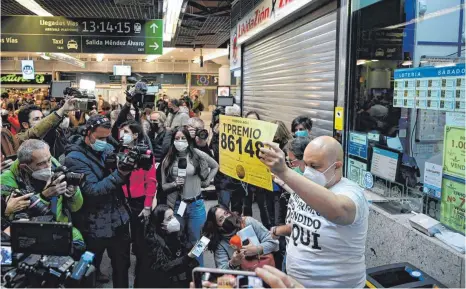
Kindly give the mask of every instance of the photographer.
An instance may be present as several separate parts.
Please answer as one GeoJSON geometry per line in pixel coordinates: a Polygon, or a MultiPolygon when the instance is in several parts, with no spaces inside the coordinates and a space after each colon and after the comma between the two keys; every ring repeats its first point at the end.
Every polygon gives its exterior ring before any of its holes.
{"type": "Polygon", "coordinates": [[[211,157],[214,158],[214,156],[212,152],[207,143],[209,135],[208,131],[205,129],[203,120],[197,117],[193,117],[188,120],[187,127],[191,137],[195,140],[195,148],[196,148],[202,151],[207,154],[211,157]]]}
{"type": "MultiPolygon", "coordinates": [[[[106,116],[96,115],[89,118],[83,133],[84,137],[77,138],[74,143],[68,146],[65,163],[69,169],[75,172],[84,174],[86,178],[81,187],[85,201],[82,208],[75,216],[76,225],[83,233],[89,251],[94,252],[96,268],[100,267],[103,254],[106,248],[111,261],[113,270],[113,287],[128,288],[128,271],[130,263],[129,254],[130,245],[129,226],[129,215],[125,203],[125,199],[122,188],[125,183],[130,172],[119,169],[113,171],[106,166],[106,160],[113,152],[113,147],[106,142],[111,133],[111,126],[110,121],[106,116]]],[[[101,280],[106,279],[101,274],[101,280]]]]}
{"type": "Polygon", "coordinates": [[[59,124],[63,119],[64,115],[70,111],[74,110],[74,106],[75,100],[72,98],[68,98],[60,109],[57,110],[45,117],[44,116],[40,108],[34,105],[27,105],[21,108],[18,114],[18,118],[21,126],[21,131],[16,135],[21,143],[28,139],[43,139],[47,133],[59,124]]]}
{"type": "MultiPolygon", "coordinates": [[[[46,215],[51,215],[56,222],[71,222],[70,214],[79,211],[83,204],[83,199],[79,187],[67,185],[64,175],[54,179],[52,171],[60,167],[60,163],[51,156],[48,144],[41,140],[30,139],[24,142],[18,149],[18,159],[13,163],[9,169],[2,173],[1,178],[2,189],[1,193],[7,205],[5,211],[3,211],[4,216],[11,220],[18,218],[27,218],[46,215]]],[[[73,228],[73,245],[75,256],[80,256],[83,252],[85,247],[82,235],[76,228],[73,228]]]]}
{"type": "MultiPolygon", "coordinates": [[[[140,280],[140,268],[145,252],[143,244],[144,234],[144,221],[148,221],[150,215],[151,209],[155,207],[157,203],[155,196],[157,190],[156,171],[154,159],[155,158],[151,157],[151,164],[149,169],[140,167],[130,173],[129,179],[123,187],[123,190],[130,206],[130,212],[131,234],[133,245],[132,249],[136,256],[135,282],[136,286],[140,280]]],[[[124,153],[128,155],[128,151],[141,144],[145,144],[143,129],[140,124],[134,121],[130,121],[123,123],[120,127],[120,141],[125,148],[124,153]]]]}

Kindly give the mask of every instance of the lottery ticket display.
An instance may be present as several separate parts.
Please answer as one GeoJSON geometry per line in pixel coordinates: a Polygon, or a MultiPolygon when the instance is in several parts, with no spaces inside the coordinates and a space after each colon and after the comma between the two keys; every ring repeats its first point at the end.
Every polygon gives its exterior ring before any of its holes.
{"type": "Polygon", "coordinates": [[[460,111],[464,112],[466,107],[465,86],[465,64],[457,64],[457,65],[445,67],[426,67],[403,69],[397,69],[394,73],[394,89],[393,106],[398,107],[422,109],[450,111],[460,111]]]}

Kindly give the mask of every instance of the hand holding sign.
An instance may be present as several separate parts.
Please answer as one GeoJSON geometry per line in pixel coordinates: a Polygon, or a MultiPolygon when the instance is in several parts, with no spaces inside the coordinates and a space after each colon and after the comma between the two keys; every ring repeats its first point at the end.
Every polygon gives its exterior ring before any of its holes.
{"type": "Polygon", "coordinates": [[[264,142],[265,148],[261,148],[260,159],[262,163],[269,167],[274,174],[279,174],[285,172],[287,168],[285,158],[284,152],[280,149],[278,144],[271,142],[264,142]]]}

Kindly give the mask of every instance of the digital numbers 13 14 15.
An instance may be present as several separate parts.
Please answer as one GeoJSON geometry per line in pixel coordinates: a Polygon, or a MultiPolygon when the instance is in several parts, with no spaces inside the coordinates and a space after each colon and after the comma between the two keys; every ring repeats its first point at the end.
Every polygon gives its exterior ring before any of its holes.
{"type": "Polygon", "coordinates": [[[239,154],[242,155],[243,153],[248,154],[252,158],[255,154],[258,159],[260,155],[260,148],[264,147],[263,143],[257,140],[253,145],[253,140],[251,139],[244,143],[244,139],[240,136],[235,138],[235,135],[226,135],[225,133],[221,133],[221,137],[220,144],[222,149],[227,149],[231,152],[233,152],[237,149],[239,154]]]}

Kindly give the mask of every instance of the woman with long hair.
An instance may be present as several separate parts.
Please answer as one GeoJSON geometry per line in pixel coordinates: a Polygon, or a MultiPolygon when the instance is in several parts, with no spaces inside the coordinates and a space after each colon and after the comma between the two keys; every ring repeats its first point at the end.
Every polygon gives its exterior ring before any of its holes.
{"type": "Polygon", "coordinates": [[[268,230],[258,221],[251,217],[241,217],[236,214],[231,212],[227,207],[219,204],[209,209],[206,222],[203,228],[203,235],[210,239],[207,249],[214,253],[214,259],[217,268],[224,269],[245,269],[241,265],[245,263],[248,259],[272,253],[278,250],[278,242],[272,238],[268,230]],[[242,229],[248,226],[251,226],[260,244],[256,245],[250,243],[242,246],[239,252],[230,246],[230,239],[242,229]]]}
{"type": "MultiPolygon", "coordinates": [[[[143,221],[149,219],[151,208],[155,207],[157,200],[155,197],[157,189],[156,172],[154,157],[151,158],[151,164],[146,164],[146,167],[133,170],[130,174],[129,179],[122,187],[130,209],[130,218],[131,234],[133,245],[133,251],[136,256],[135,281],[137,287],[141,277],[140,273],[140,269],[145,252],[144,243],[144,228],[143,221]]],[[[119,139],[124,148],[122,153],[126,153],[136,145],[148,142],[145,138],[142,126],[134,120],[124,122],[120,126],[119,135],[119,139]]]]}
{"type": "MultiPolygon", "coordinates": [[[[218,165],[216,161],[205,153],[199,150],[194,147],[194,141],[185,127],[178,127],[173,130],[173,142],[162,164],[162,188],[167,197],[167,203],[170,207],[174,208],[174,212],[182,216],[185,223],[184,230],[189,242],[193,245],[201,238],[201,229],[206,219],[205,206],[202,197],[201,189],[209,186],[211,181],[218,171],[218,165]],[[179,211],[180,206],[182,206],[182,210],[179,211]]],[[[201,266],[204,264],[201,256],[198,260],[201,266]]]]}
{"type": "Polygon", "coordinates": [[[145,237],[147,259],[146,257],[143,267],[141,265],[141,282],[137,285],[141,288],[188,288],[191,280],[191,272],[198,264],[197,260],[188,256],[190,248],[185,241],[182,233],[180,233],[180,223],[172,210],[168,205],[160,204],[152,212],[145,237]]]}

